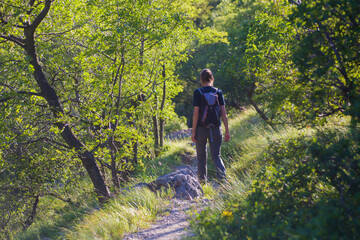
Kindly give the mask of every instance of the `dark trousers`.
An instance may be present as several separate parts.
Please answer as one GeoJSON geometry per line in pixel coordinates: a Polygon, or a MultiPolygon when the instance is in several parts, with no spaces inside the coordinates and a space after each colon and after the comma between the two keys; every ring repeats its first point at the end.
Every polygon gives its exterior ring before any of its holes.
{"type": "Polygon", "coordinates": [[[220,156],[221,147],[222,141],[222,134],[221,127],[209,128],[198,126],[196,129],[196,138],[197,142],[196,145],[198,164],[198,177],[200,181],[206,180],[207,176],[207,150],[206,146],[208,139],[209,141],[210,150],[212,159],[216,168],[217,178],[220,180],[225,179],[225,174],[226,172],[224,164],[220,156]]]}

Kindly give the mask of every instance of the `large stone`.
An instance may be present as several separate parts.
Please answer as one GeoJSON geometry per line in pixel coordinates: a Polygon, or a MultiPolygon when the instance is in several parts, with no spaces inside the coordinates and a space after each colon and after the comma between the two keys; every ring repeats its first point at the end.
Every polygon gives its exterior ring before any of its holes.
{"type": "Polygon", "coordinates": [[[189,165],[186,165],[169,174],[160,177],[156,180],[148,184],[148,186],[151,190],[156,191],[162,188],[166,188],[170,187],[175,190],[175,197],[181,199],[191,200],[194,198],[198,197],[203,194],[203,190],[201,186],[195,173],[189,165]]]}

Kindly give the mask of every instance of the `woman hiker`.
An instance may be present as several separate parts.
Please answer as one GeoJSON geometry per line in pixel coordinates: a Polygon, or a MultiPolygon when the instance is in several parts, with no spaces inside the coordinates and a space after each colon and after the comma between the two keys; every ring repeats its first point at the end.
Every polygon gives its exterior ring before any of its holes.
{"type": "Polygon", "coordinates": [[[222,140],[222,133],[220,115],[225,127],[225,132],[224,141],[226,142],[230,140],[230,135],[228,125],[228,120],[225,107],[225,103],[223,93],[220,89],[213,87],[214,81],[213,75],[210,69],[203,69],[200,74],[200,79],[202,86],[194,91],[193,100],[194,110],[193,114],[192,135],[191,137],[193,142],[196,143],[196,147],[198,163],[198,177],[200,182],[204,183],[207,179],[207,166],[206,162],[207,156],[207,151],[206,146],[208,139],[210,148],[211,156],[215,166],[218,180],[226,180],[226,169],[220,155],[222,140]]]}

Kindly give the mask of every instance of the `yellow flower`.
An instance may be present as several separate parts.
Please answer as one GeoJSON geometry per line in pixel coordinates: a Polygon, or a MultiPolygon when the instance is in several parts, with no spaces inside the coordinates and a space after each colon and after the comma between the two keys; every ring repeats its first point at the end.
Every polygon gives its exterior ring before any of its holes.
{"type": "Polygon", "coordinates": [[[224,217],[231,218],[232,216],[232,212],[228,211],[223,211],[221,215],[224,217]]]}

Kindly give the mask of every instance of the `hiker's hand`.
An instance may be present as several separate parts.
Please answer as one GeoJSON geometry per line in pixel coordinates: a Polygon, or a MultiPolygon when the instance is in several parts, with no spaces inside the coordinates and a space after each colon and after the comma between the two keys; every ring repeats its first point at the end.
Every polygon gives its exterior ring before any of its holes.
{"type": "Polygon", "coordinates": [[[230,134],[227,130],[224,137],[224,141],[227,142],[230,140],[230,134]]]}
{"type": "Polygon", "coordinates": [[[197,141],[195,137],[195,133],[192,133],[191,138],[194,143],[198,142],[197,141]]]}

